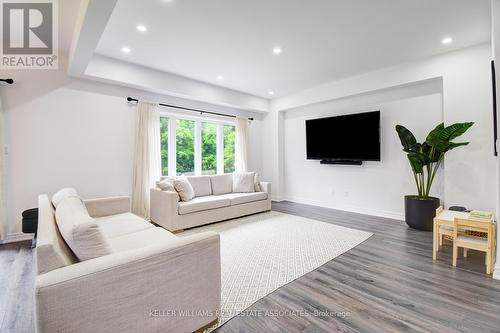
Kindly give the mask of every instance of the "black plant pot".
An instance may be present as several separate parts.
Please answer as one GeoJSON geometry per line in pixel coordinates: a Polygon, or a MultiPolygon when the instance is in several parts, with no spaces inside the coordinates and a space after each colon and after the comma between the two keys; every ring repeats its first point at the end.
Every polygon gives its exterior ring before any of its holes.
{"type": "Polygon", "coordinates": [[[433,227],[433,219],[435,216],[436,210],[440,204],[440,199],[435,197],[429,197],[426,199],[419,198],[418,196],[413,195],[405,196],[405,219],[407,224],[412,228],[420,230],[428,231],[432,231],[433,227]]]}

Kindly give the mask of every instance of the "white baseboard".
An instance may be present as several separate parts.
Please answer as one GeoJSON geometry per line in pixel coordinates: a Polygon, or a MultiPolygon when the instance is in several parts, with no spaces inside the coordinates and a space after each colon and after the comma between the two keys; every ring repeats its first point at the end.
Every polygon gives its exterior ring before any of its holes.
{"type": "Polygon", "coordinates": [[[282,196],[275,196],[271,195],[271,200],[273,201],[280,202],[285,200],[287,199],[282,196]]]}
{"type": "Polygon", "coordinates": [[[495,279],[500,280],[500,263],[497,263],[494,268],[494,271],[492,276],[494,280],[495,279]]]}
{"type": "Polygon", "coordinates": [[[27,234],[20,232],[15,233],[7,234],[5,239],[4,240],[0,240],[0,244],[4,244],[18,242],[23,241],[32,240],[34,236],[34,234],[27,234]]]}
{"type": "Polygon", "coordinates": [[[404,214],[400,213],[381,210],[378,210],[353,206],[335,205],[325,201],[313,200],[305,198],[289,196],[282,199],[283,200],[310,205],[323,207],[345,211],[362,214],[375,216],[404,221],[404,214]]]}

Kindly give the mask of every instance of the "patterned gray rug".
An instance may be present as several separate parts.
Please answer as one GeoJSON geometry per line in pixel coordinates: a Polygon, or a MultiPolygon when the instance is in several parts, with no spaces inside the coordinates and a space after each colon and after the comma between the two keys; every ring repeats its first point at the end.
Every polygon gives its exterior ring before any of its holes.
{"type": "Polygon", "coordinates": [[[220,233],[221,247],[222,307],[218,328],[233,317],[241,313],[255,302],[284,285],[317,268],[368,239],[372,234],[370,233],[292,215],[275,212],[268,212],[188,230],[178,236],[185,236],[209,230],[220,233]]]}

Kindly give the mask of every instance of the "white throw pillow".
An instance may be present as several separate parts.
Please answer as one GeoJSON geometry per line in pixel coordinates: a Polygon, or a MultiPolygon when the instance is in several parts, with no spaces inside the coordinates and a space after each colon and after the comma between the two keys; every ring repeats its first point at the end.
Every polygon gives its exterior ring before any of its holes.
{"type": "Polygon", "coordinates": [[[236,193],[246,193],[255,192],[255,172],[247,172],[239,173],[235,172],[234,174],[233,172],[233,192],[236,193]]]}
{"type": "Polygon", "coordinates": [[[166,178],[162,180],[161,180],[156,183],[157,187],[161,189],[163,191],[175,191],[174,182],[175,181],[171,178],[166,178]]]}
{"type": "Polygon", "coordinates": [[[177,191],[175,190],[174,183],[175,178],[171,177],[166,177],[161,180],[156,182],[156,185],[160,190],[165,191],[175,192],[177,195],[177,200],[179,201],[181,200],[179,195],[177,191]]]}
{"type": "Polygon", "coordinates": [[[194,190],[193,188],[186,177],[182,176],[183,177],[176,178],[174,181],[174,185],[175,189],[180,197],[182,201],[189,201],[193,199],[194,197],[194,190]]]}
{"type": "Polygon", "coordinates": [[[54,194],[51,201],[55,208],[57,208],[57,207],[61,201],[67,198],[72,197],[79,197],[78,194],[74,188],[63,188],[54,194]]]}
{"type": "Polygon", "coordinates": [[[79,197],[68,197],[59,202],[55,214],[59,231],[67,244],[77,258],[81,261],[87,260],[107,255],[112,253],[112,249],[106,237],[102,232],[92,217],[90,217],[84,204],[79,197]]]}
{"type": "Polygon", "coordinates": [[[255,193],[256,192],[261,192],[262,190],[260,186],[260,178],[258,173],[255,173],[254,182],[255,193]]]}

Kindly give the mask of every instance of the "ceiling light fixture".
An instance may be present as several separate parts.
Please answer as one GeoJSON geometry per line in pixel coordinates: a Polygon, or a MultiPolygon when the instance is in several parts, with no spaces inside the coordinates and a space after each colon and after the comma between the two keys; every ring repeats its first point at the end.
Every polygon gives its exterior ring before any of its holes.
{"type": "Polygon", "coordinates": [[[138,31],[141,32],[145,32],[147,31],[147,27],[143,25],[138,25],[137,28],[138,31]]]}
{"type": "Polygon", "coordinates": [[[273,50],[272,50],[275,55],[278,55],[282,53],[282,49],[279,47],[274,47],[273,50]]]}
{"type": "Polygon", "coordinates": [[[122,47],[121,52],[122,50],[122,52],[127,54],[131,52],[131,49],[128,47],[122,47]]]}
{"type": "Polygon", "coordinates": [[[217,80],[222,80],[225,78],[221,75],[218,75],[217,78],[217,80]]]}
{"type": "Polygon", "coordinates": [[[448,45],[452,43],[453,41],[454,40],[450,37],[447,37],[442,39],[442,44],[444,45],[448,45]]]}
{"type": "Polygon", "coordinates": [[[269,95],[274,95],[274,91],[271,90],[269,91],[268,92],[269,95]]]}

